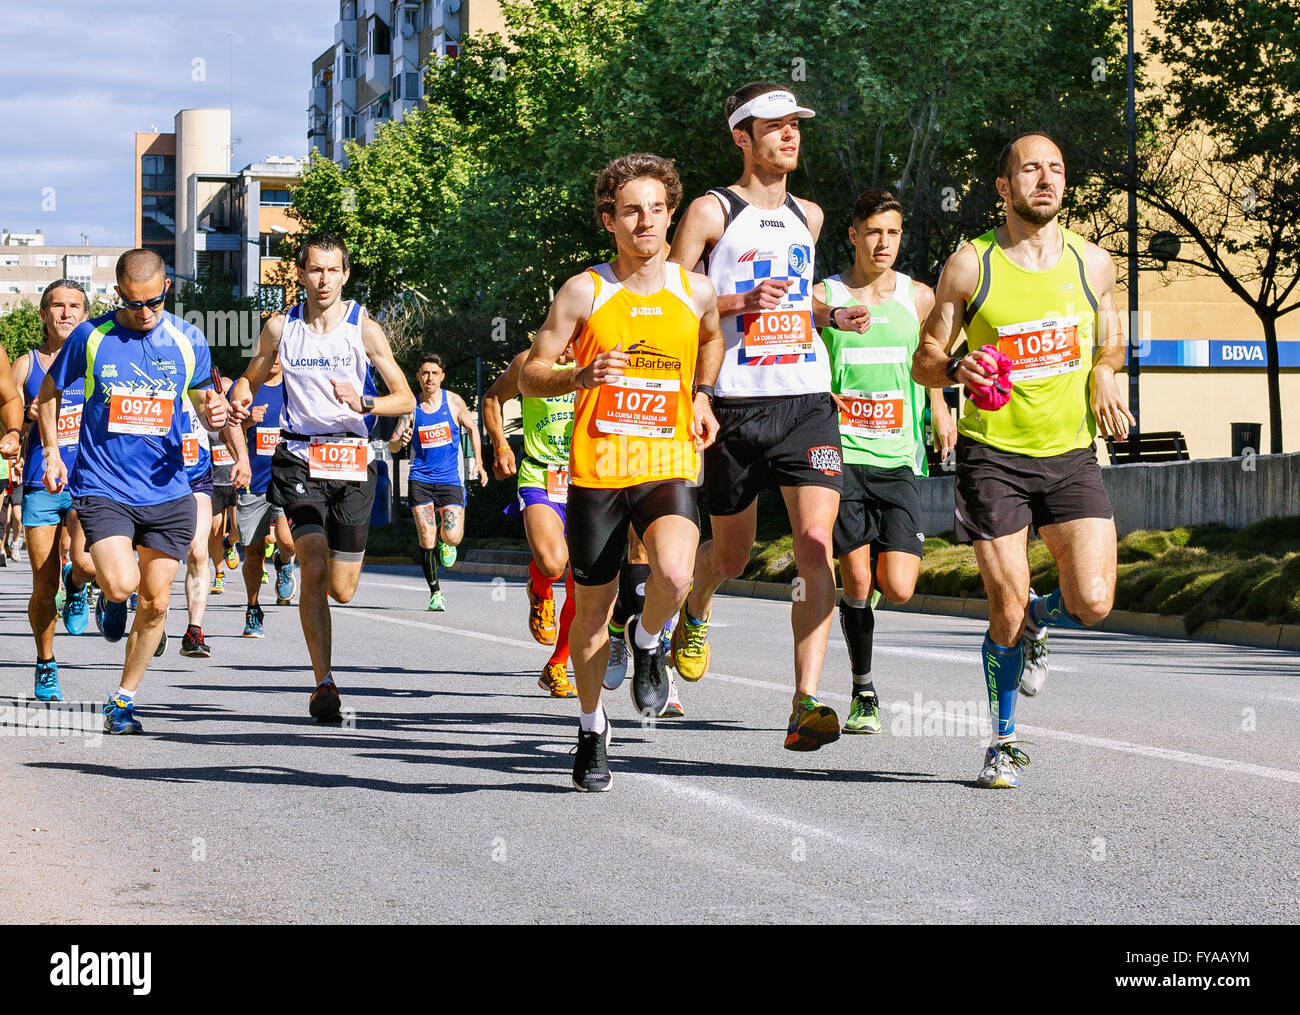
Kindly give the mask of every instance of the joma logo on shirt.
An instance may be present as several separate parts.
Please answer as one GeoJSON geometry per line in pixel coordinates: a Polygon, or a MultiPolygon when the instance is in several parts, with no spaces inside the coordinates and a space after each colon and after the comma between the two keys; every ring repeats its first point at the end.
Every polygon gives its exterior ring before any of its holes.
{"type": "Polygon", "coordinates": [[[648,316],[663,316],[663,308],[656,306],[649,306],[647,307],[635,307],[631,308],[631,317],[648,316]]]}
{"type": "Polygon", "coordinates": [[[785,223],[780,220],[774,219],[760,219],[759,224],[760,228],[777,228],[781,229],[785,228],[785,223]]]}

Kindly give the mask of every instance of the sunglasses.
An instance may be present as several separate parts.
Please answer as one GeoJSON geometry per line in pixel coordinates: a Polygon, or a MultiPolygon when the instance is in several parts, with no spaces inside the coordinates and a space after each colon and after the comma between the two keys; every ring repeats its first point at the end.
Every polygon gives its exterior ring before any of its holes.
{"type": "Polygon", "coordinates": [[[156,298],[139,301],[133,301],[121,297],[121,301],[124,307],[134,310],[139,310],[144,308],[155,309],[163,304],[167,293],[165,292],[156,298]]]}

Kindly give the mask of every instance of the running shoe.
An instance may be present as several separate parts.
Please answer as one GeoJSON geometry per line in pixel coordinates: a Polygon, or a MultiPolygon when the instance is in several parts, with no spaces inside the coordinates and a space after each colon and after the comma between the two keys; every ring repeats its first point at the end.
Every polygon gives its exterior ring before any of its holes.
{"type": "Polygon", "coordinates": [[[604,792],[610,789],[612,782],[608,761],[608,750],[612,729],[608,714],[604,712],[605,726],[603,733],[585,732],[579,727],[578,744],[574,751],[575,757],[572,779],[575,789],[586,792],[604,792]]]}
{"type": "Polygon", "coordinates": [[[102,711],[105,717],[104,724],[105,731],[111,734],[142,734],[142,726],[134,716],[134,702],[130,699],[124,699],[114,696],[107,701],[102,711]]]}
{"type": "Polygon", "coordinates": [[[168,642],[168,638],[165,628],[161,634],[159,642],[153,654],[155,658],[161,657],[165,652],[168,642]]]}
{"type": "Polygon", "coordinates": [[[444,567],[450,568],[456,563],[457,557],[457,547],[440,540],[438,547],[439,560],[444,567]]]}
{"type": "Polygon", "coordinates": [[[446,608],[443,594],[440,590],[432,593],[429,602],[427,609],[428,612],[444,612],[446,608]]]}
{"type": "Polygon", "coordinates": [[[236,545],[223,540],[224,551],[224,559],[226,564],[229,569],[234,570],[239,566],[240,560],[239,554],[236,545]]]}
{"type": "Polygon", "coordinates": [[[3,550],[0,550],[0,567],[7,567],[7,560],[6,555],[3,550]]]}
{"type": "Polygon", "coordinates": [[[849,715],[842,728],[842,732],[852,734],[872,734],[881,732],[882,728],[879,716],[879,708],[877,695],[870,693],[855,693],[851,701],[849,715]]]}
{"type": "Polygon", "coordinates": [[[558,637],[558,626],[556,620],[555,600],[553,594],[545,597],[537,597],[533,591],[530,583],[526,588],[530,609],[528,621],[530,633],[539,644],[553,647],[558,637]]]}
{"type": "Polygon", "coordinates": [[[76,591],[70,586],[72,568],[70,563],[64,566],[61,590],[64,594],[64,603],[61,611],[65,628],[68,634],[78,636],[84,633],[88,625],[89,611],[86,586],[76,591]]]}
{"type": "Polygon", "coordinates": [[[567,677],[566,664],[557,661],[547,663],[538,682],[539,687],[549,692],[552,697],[559,698],[570,698],[578,696],[576,690],[567,677]]]}
{"type": "Polygon", "coordinates": [[[225,572],[217,568],[215,575],[209,594],[216,595],[224,593],[224,586],[225,572]]]}
{"type": "Polygon", "coordinates": [[[1028,756],[1015,745],[1021,743],[1030,744],[1024,741],[1008,741],[998,743],[987,748],[982,769],[977,779],[977,785],[983,788],[1018,788],[1020,784],[1020,769],[1031,764],[1028,756]]]}
{"type": "Polygon", "coordinates": [[[640,615],[629,619],[624,635],[632,663],[631,695],[636,711],[643,716],[659,716],[668,702],[669,683],[663,655],[658,651],[643,650],[637,647],[634,638],[634,632],[640,621],[640,615]]]}
{"type": "Polygon", "coordinates": [[[102,636],[109,642],[117,642],[122,638],[125,632],[128,609],[126,602],[118,603],[111,602],[101,590],[97,598],[96,609],[96,617],[97,625],[102,636]]]}
{"type": "Polygon", "coordinates": [[[269,583],[269,578],[267,570],[263,567],[261,574],[260,584],[265,585],[269,583]]]}
{"type": "Polygon", "coordinates": [[[668,698],[662,710],[659,714],[658,718],[677,718],[684,717],[686,713],[683,706],[675,676],[672,671],[668,669],[669,687],[668,698]]]}
{"type": "Polygon", "coordinates": [[[810,695],[805,694],[800,699],[791,713],[784,745],[785,749],[795,751],[813,751],[840,738],[840,723],[834,710],[810,695]]]}
{"type": "Polygon", "coordinates": [[[1049,669],[1047,660],[1050,650],[1048,646],[1048,632],[1046,628],[1035,628],[1027,624],[1022,639],[1024,665],[1019,686],[1019,692],[1027,696],[1034,696],[1041,692],[1047,678],[1049,669]]]}
{"type": "Polygon", "coordinates": [[[878,608],[883,598],[883,594],[877,589],[873,589],[869,598],[870,607],[874,610],[878,608]]]}
{"type": "Polygon", "coordinates": [[[250,605],[246,607],[245,626],[242,636],[246,638],[260,638],[264,636],[263,627],[264,615],[260,605],[250,605]]]}
{"type": "Polygon", "coordinates": [[[310,697],[309,706],[309,713],[320,722],[324,723],[341,721],[340,702],[338,690],[332,678],[326,677],[317,687],[310,697]]]}
{"type": "Polygon", "coordinates": [[[52,659],[44,662],[38,661],[35,668],[34,685],[35,698],[39,701],[52,702],[59,702],[64,701],[59,683],[57,661],[52,659]]]}
{"type": "Polygon", "coordinates": [[[129,600],[129,611],[135,611],[137,607],[138,597],[138,593],[131,593],[129,600]]]}
{"type": "Polygon", "coordinates": [[[710,660],[710,651],[707,638],[708,632],[708,620],[697,622],[688,619],[687,606],[683,605],[678,621],[672,635],[672,665],[683,679],[693,682],[702,678],[707,671],[710,660]]]}
{"type": "Polygon", "coordinates": [[[210,649],[204,638],[201,628],[196,625],[190,625],[183,636],[180,654],[185,657],[204,658],[209,658],[211,654],[210,649]]]}
{"type": "Polygon", "coordinates": [[[63,609],[67,598],[67,594],[61,582],[55,592],[55,602],[56,614],[60,616],[63,614],[63,609]]]}
{"type": "Polygon", "coordinates": [[[276,587],[277,605],[289,605],[296,590],[296,583],[293,565],[291,561],[287,563],[283,562],[276,564],[276,587]]]}
{"type": "Polygon", "coordinates": [[[612,630],[609,635],[609,658],[603,681],[603,687],[607,690],[614,690],[622,683],[626,676],[629,659],[627,645],[622,631],[615,634],[612,630]]]}

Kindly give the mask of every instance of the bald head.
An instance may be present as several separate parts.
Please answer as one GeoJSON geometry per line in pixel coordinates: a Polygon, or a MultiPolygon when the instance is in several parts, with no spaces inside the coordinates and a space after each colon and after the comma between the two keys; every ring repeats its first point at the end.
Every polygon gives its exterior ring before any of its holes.
{"type": "Polygon", "coordinates": [[[165,265],[159,254],[152,250],[141,248],[134,248],[121,255],[116,266],[116,279],[119,286],[128,285],[143,285],[152,282],[165,274],[165,265]]]}
{"type": "Polygon", "coordinates": [[[1027,132],[1016,137],[1006,144],[999,157],[998,176],[1007,179],[1025,159],[1028,152],[1041,153],[1051,150],[1055,153],[1056,161],[1063,162],[1060,148],[1050,136],[1041,132],[1027,132]]]}

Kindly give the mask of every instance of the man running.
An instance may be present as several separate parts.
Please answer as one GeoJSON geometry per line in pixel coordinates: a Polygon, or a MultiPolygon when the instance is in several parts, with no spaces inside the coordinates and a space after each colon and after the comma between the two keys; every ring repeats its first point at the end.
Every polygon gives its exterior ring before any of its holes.
{"type": "Polygon", "coordinates": [[[278,351],[285,384],[281,438],[272,458],[268,501],[286,511],[300,565],[299,614],[317,685],[309,701],[309,713],[320,722],[341,722],[340,697],[332,673],[332,627],[327,595],[343,605],[352,600],[360,578],[376,484],[377,471],[364,416],[401,416],[415,409],[415,399],[393,356],[387,337],[359,303],[341,298],[350,274],[350,259],[344,241],[331,233],[317,233],[304,238],[296,257],[299,284],[306,296],[303,303],[270,318],[262,330],[257,352],[231,394],[235,417],[240,423],[250,415],[252,400],[269,377],[278,351]],[[378,372],[391,393],[379,396],[364,394],[369,363],[378,372]]]}
{"type": "Polygon", "coordinates": [[[411,419],[403,417],[388,444],[393,454],[413,444],[411,468],[408,479],[408,500],[415,521],[424,573],[430,592],[428,611],[445,611],[445,601],[440,588],[437,571],[439,560],[448,569],[456,562],[456,547],[464,536],[466,480],[461,457],[461,429],[470,432],[479,483],[486,484],[489,479],[482,465],[481,442],[476,424],[461,396],[440,387],[445,375],[441,357],[432,353],[422,356],[417,369],[417,384],[421,396],[411,419]]]}
{"type": "MultiPolygon", "coordinates": [[[[521,397],[524,439],[524,459],[517,464],[504,432],[502,403],[519,395],[519,375],[528,354],[521,351],[483,396],[483,421],[494,449],[493,470],[499,481],[517,474],[517,499],[511,510],[520,514],[533,559],[529,563],[529,581],[526,587],[530,607],[528,624],[531,635],[540,644],[554,647],[537,683],[554,697],[569,698],[578,694],[567,677],[570,628],[575,606],[572,574],[565,581],[566,599],[557,624],[553,584],[567,572],[569,554],[565,534],[565,513],[568,495],[570,445],[573,428],[575,391],[546,398],[521,397]]],[[[572,373],[574,365],[569,361],[556,364],[556,370],[572,373]]]]}
{"type": "Polygon", "coordinates": [[[81,323],[71,333],[43,381],[37,401],[45,464],[45,490],[55,495],[68,485],[93,561],[101,594],[98,609],[102,634],[110,641],[120,640],[126,628],[127,599],[138,590],[138,606],[127,644],[119,687],[104,706],[105,729],[112,734],[140,733],[143,728],[134,715],[135,695],[149,661],[161,639],[173,581],[195,531],[195,503],[184,471],[182,398],[191,397],[211,430],[226,426],[226,401],[213,390],[208,342],[196,327],[161,309],[169,286],[162,259],[152,250],[137,248],[122,254],[115,268],[122,309],[81,323]],[[70,481],[57,444],[61,392],[79,380],[85,385],[85,398],[78,452],[70,481]]]}
{"type": "MultiPolygon", "coordinates": [[[[820,330],[830,358],[833,392],[840,407],[840,432],[844,461],[844,485],[833,540],[843,584],[839,616],[850,658],[853,687],[849,715],[842,728],[845,733],[869,734],[881,732],[878,697],[870,672],[874,632],[873,591],[897,605],[909,600],[916,586],[924,542],[917,477],[927,470],[923,432],[924,392],[910,377],[911,363],[920,339],[920,324],[934,307],[934,295],[929,287],[893,269],[902,237],[902,207],[888,190],[870,190],[857,197],[848,234],[856,254],[852,268],[813,286],[815,318],[824,303],[828,324],[820,330]],[[848,315],[853,307],[868,307],[869,314],[848,315]],[[833,315],[841,326],[828,323],[833,315]]],[[[940,388],[929,390],[933,424],[946,450],[956,442],[956,429],[940,388]]]]}
{"type": "MultiPolygon", "coordinates": [[[[26,534],[33,584],[27,612],[36,644],[35,695],[38,700],[63,701],[54,654],[56,599],[61,582],[65,592],[63,612],[65,630],[72,635],[83,634],[88,624],[86,585],[93,576],[93,569],[68,491],[50,495],[41,484],[44,471],[43,447],[36,417],[36,398],[48,369],[74,328],[88,317],[89,305],[82,283],[62,278],[45,287],[38,309],[42,323],[42,342],[13,364],[13,378],[27,405],[26,417],[30,422],[25,441],[26,452],[22,483],[26,490],[26,534]],[[60,547],[66,534],[70,536],[69,563],[61,567],[60,547]]],[[[68,471],[75,464],[84,398],[84,382],[76,383],[63,394],[58,423],[57,446],[68,471]]]]}
{"type": "Polygon", "coordinates": [[[699,546],[692,589],[673,634],[673,662],[683,679],[699,680],[709,668],[708,628],[714,593],[724,580],[740,576],[749,561],[756,533],[757,497],[761,490],[779,490],[789,515],[801,594],[793,596],[791,620],[794,639],[795,689],[784,747],[799,751],[814,750],[840,737],[838,715],[815,697],[834,611],[836,591],[831,551],[842,480],[841,447],[826,351],[814,332],[811,301],[814,248],[824,217],[817,204],[789,195],[786,177],[797,168],[800,151],[800,119],[813,116],[784,85],[761,81],[741,88],[725,101],[725,114],[732,139],[745,163],[739,182],[694,200],[674,238],[670,259],[691,267],[707,256],[708,275],[717,291],[726,344],[713,407],[719,425],[718,440],[704,455],[703,487],[711,518],[712,539],[699,546]]]}
{"type": "Polygon", "coordinates": [[[243,637],[263,637],[265,616],[259,602],[267,551],[274,542],[271,558],[275,574],[276,605],[290,605],[295,588],[293,539],[282,509],[269,503],[267,493],[271,479],[271,463],[280,438],[284,404],[284,387],[280,361],[277,355],[266,381],[258,389],[258,404],[252,406],[249,417],[244,422],[248,457],[251,464],[251,478],[246,488],[238,493],[237,526],[245,542],[243,573],[247,599],[243,637]]]}
{"type": "Polygon", "coordinates": [[[611,784],[607,753],[610,729],[600,698],[608,651],[607,625],[618,588],[617,578],[630,521],[645,543],[650,565],[643,611],[629,620],[626,635],[633,658],[633,689],[638,708],[654,716],[663,708],[669,691],[659,633],[685,599],[699,534],[695,484],[699,450],[712,443],[716,427],[705,388],[714,381],[723,346],[713,286],[707,278],[666,262],[664,240],[671,217],[681,198],[681,183],[672,162],[646,153],[615,158],[601,173],[596,188],[596,211],[618,250],[614,260],[570,278],[560,290],[520,372],[520,390],[525,397],[554,397],[577,390],[571,449],[567,531],[576,605],[570,638],[581,709],[579,737],[572,780],[581,791],[606,791],[611,784]],[[555,371],[555,362],[571,341],[578,367],[571,372],[555,371]]]}
{"type": "Polygon", "coordinates": [[[1133,422],[1114,378],[1125,362],[1124,337],[1110,329],[1115,269],[1110,255],[1057,222],[1065,185],[1065,165],[1059,147],[1044,133],[1016,137],[1001,153],[995,187],[1005,206],[1006,224],[963,245],[946,263],[911,373],[918,383],[934,387],[949,381],[967,385],[969,398],[957,429],[955,502],[957,539],[972,542],[989,601],[989,629],[982,646],[983,668],[995,729],[977,781],[982,788],[1015,788],[1029,760],[1015,739],[1016,688],[1036,694],[1046,677],[1046,627],[1080,628],[1101,622],[1112,606],[1116,576],[1116,529],[1093,446],[1098,431],[1122,440],[1133,422]],[[1027,533],[1032,523],[1057,563],[1061,585],[1046,596],[1030,598],[1027,533]],[[970,351],[964,355],[951,354],[964,323],[970,351]]]}

